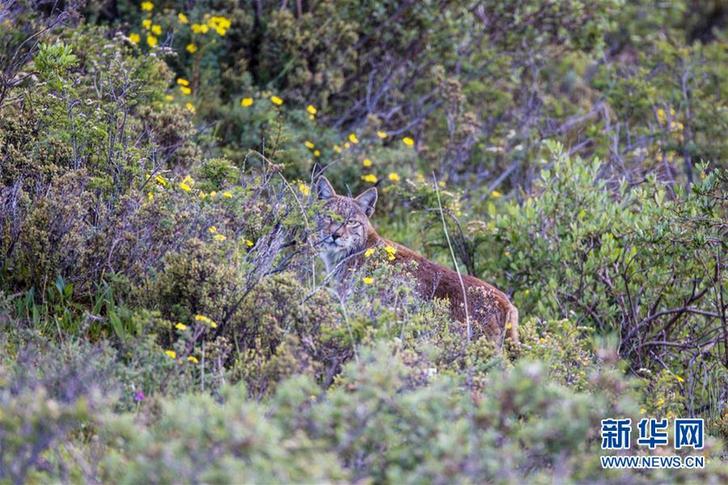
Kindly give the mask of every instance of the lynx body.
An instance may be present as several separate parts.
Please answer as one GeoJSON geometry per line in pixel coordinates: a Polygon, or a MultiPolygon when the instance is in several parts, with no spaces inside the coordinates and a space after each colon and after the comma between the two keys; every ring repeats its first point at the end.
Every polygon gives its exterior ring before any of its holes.
{"type": "Polygon", "coordinates": [[[384,246],[395,248],[392,255],[394,264],[400,264],[410,272],[416,281],[416,289],[420,297],[426,299],[439,298],[448,300],[452,318],[466,325],[468,318],[474,335],[484,334],[500,341],[507,337],[516,344],[518,340],[518,312],[504,293],[493,286],[473,276],[463,275],[430,260],[404,246],[385,239],[378,235],[369,220],[373,213],[377,199],[377,188],[370,188],[355,198],[337,195],[326,177],[320,177],[316,184],[317,196],[325,202],[324,210],[318,218],[319,244],[319,253],[325,263],[328,272],[341,289],[347,287],[346,279],[351,277],[351,270],[362,265],[366,249],[384,246]]]}

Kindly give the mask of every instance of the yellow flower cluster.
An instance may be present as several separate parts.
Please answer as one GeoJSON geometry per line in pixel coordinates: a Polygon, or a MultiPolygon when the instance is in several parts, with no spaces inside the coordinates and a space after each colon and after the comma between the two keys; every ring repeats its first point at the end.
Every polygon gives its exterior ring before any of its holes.
{"type": "Polygon", "coordinates": [[[154,5],[153,2],[149,1],[143,1],[140,6],[143,11],[151,11],[154,9],[154,5]]]}
{"type": "Polygon", "coordinates": [[[212,16],[208,21],[207,25],[214,30],[215,30],[218,35],[224,36],[231,25],[231,21],[227,18],[222,16],[212,16]]]}
{"type": "Polygon", "coordinates": [[[190,192],[192,190],[192,186],[194,186],[194,181],[191,176],[188,175],[184,177],[182,181],[178,184],[179,188],[186,192],[190,192]]]}
{"type": "Polygon", "coordinates": [[[164,352],[169,358],[173,359],[176,359],[176,352],[173,350],[167,350],[164,352]]]}
{"type": "Polygon", "coordinates": [[[372,174],[366,174],[361,176],[361,179],[365,182],[373,184],[377,183],[378,179],[376,175],[372,174]]]}
{"type": "Polygon", "coordinates": [[[205,34],[209,31],[209,27],[205,24],[200,24],[194,23],[196,24],[192,24],[191,28],[193,33],[196,34],[205,34]]]}
{"type": "Polygon", "coordinates": [[[390,245],[386,245],[385,247],[384,245],[384,249],[387,254],[387,258],[391,261],[395,260],[396,248],[390,245]]]}
{"type": "Polygon", "coordinates": [[[244,97],[246,98],[242,98],[240,103],[242,107],[249,107],[253,105],[254,103],[254,101],[252,97],[244,97]]]}
{"type": "Polygon", "coordinates": [[[199,314],[194,315],[194,320],[199,323],[203,324],[211,328],[217,328],[217,324],[213,320],[206,316],[199,314]]]}
{"type": "Polygon", "coordinates": [[[179,86],[180,92],[184,95],[190,95],[192,92],[189,81],[183,78],[178,78],[176,82],[179,86]]]}
{"type": "MultiPolygon", "coordinates": [[[[676,113],[674,108],[670,108],[669,113],[669,130],[673,132],[678,132],[684,130],[684,125],[680,122],[675,120],[676,113]]],[[[664,108],[658,108],[656,111],[656,116],[659,124],[664,126],[668,124],[668,115],[664,108]]]]}
{"type": "Polygon", "coordinates": [[[159,174],[155,176],[155,180],[157,183],[163,187],[167,187],[169,183],[168,182],[166,178],[159,174]]]}
{"type": "Polygon", "coordinates": [[[188,326],[180,322],[178,322],[175,326],[175,328],[181,331],[183,331],[187,330],[188,326]]]}
{"type": "Polygon", "coordinates": [[[305,196],[309,196],[310,194],[310,189],[308,185],[302,182],[298,182],[298,188],[301,193],[305,196]]]}
{"type": "Polygon", "coordinates": [[[274,95],[270,97],[270,100],[274,105],[279,106],[283,105],[284,101],[281,97],[274,95]]]}
{"type": "Polygon", "coordinates": [[[369,276],[366,276],[362,278],[363,283],[367,285],[369,285],[373,284],[374,280],[373,277],[369,276]]]}

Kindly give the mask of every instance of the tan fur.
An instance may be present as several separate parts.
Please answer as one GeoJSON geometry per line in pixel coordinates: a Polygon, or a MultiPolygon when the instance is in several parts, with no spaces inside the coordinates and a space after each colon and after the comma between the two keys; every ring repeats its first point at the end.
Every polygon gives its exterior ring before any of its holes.
{"type": "Polygon", "coordinates": [[[319,252],[326,265],[328,271],[341,287],[345,287],[351,270],[363,264],[364,252],[370,247],[391,246],[396,249],[393,262],[409,269],[416,263],[414,270],[410,270],[417,283],[417,292],[424,299],[440,298],[449,300],[451,317],[461,322],[466,323],[465,301],[474,335],[484,334],[498,340],[508,337],[513,343],[518,343],[518,311],[505,294],[493,286],[475,277],[463,274],[462,281],[456,272],[432,261],[406,247],[382,238],[371,225],[369,218],[373,213],[377,198],[376,188],[369,189],[355,198],[337,195],[326,177],[320,177],[316,185],[317,194],[326,204],[318,219],[319,241],[319,252]]]}

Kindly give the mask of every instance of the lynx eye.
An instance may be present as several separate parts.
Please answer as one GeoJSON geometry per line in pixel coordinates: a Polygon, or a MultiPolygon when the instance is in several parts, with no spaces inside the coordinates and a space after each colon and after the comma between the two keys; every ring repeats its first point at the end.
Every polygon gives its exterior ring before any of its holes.
{"type": "Polygon", "coordinates": [[[358,221],[348,221],[347,223],[347,227],[353,228],[357,227],[361,225],[358,221]]]}

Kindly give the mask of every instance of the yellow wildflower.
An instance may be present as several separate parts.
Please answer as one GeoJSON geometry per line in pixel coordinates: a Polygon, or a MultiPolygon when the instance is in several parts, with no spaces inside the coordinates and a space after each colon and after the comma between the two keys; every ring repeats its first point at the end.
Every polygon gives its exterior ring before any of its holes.
{"type": "Polygon", "coordinates": [[[210,327],[211,328],[217,328],[217,324],[211,319],[209,317],[202,315],[198,314],[194,316],[195,321],[199,322],[210,327]]]}
{"type": "Polygon", "coordinates": [[[155,181],[160,185],[164,187],[166,187],[168,184],[168,180],[167,182],[166,178],[161,175],[156,175],[155,177],[155,181]]]}
{"type": "Polygon", "coordinates": [[[490,195],[491,197],[496,199],[502,197],[502,193],[500,191],[494,190],[493,190],[490,195]]]}
{"type": "Polygon", "coordinates": [[[210,195],[211,198],[215,198],[217,196],[217,192],[215,191],[211,191],[209,195],[210,195]]]}
{"type": "Polygon", "coordinates": [[[389,172],[388,178],[391,182],[396,183],[400,181],[400,176],[395,172],[391,172],[390,174],[389,172]]]}
{"type": "Polygon", "coordinates": [[[180,86],[179,89],[183,95],[189,95],[192,93],[192,89],[186,86],[180,86]]]}
{"type": "Polygon", "coordinates": [[[192,32],[195,34],[205,34],[208,32],[209,28],[207,25],[203,24],[193,24],[191,28],[192,28],[192,32]]]}
{"type": "Polygon", "coordinates": [[[186,109],[192,113],[192,114],[196,113],[196,109],[194,105],[191,103],[189,102],[185,104],[186,109]]]}
{"type": "Polygon", "coordinates": [[[250,240],[246,239],[244,239],[244,243],[245,243],[247,247],[252,247],[254,246],[254,242],[250,240]]]}
{"type": "Polygon", "coordinates": [[[155,24],[155,25],[152,26],[151,30],[153,34],[158,36],[162,34],[162,29],[160,25],[155,24]]]}
{"type": "Polygon", "coordinates": [[[184,323],[178,322],[175,326],[175,328],[181,331],[185,331],[188,327],[184,323]]]}
{"type": "Polygon", "coordinates": [[[341,148],[337,145],[335,145],[332,147],[334,152],[338,154],[339,153],[341,153],[341,148]]]}
{"type": "Polygon", "coordinates": [[[396,248],[392,247],[394,246],[387,245],[383,247],[385,248],[384,249],[387,254],[388,259],[391,261],[395,260],[396,248]]]}
{"type": "Polygon", "coordinates": [[[222,193],[223,198],[232,198],[233,196],[231,192],[230,191],[226,191],[222,193]]]}
{"type": "Polygon", "coordinates": [[[208,232],[212,234],[218,233],[216,232],[218,231],[216,227],[216,226],[213,225],[208,228],[208,232]]]}
{"type": "Polygon", "coordinates": [[[191,188],[194,184],[194,180],[188,175],[178,184],[179,187],[186,192],[190,192],[191,188]]]}
{"type": "Polygon", "coordinates": [[[306,110],[310,115],[315,116],[317,113],[317,109],[312,105],[308,105],[306,109],[306,110]]]}
{"type": "Polygon", "coordinates": [[[154,4],[150,1],[143,1],[140,6],[143,11],[152,11],[154,7],[154,4]]]}
{"type": "Polygon", "coordinates": [[[371,167],[373,164],[372,160],[366,158],[362,161],[362,165],[367,168],[371,167]]]}
{"type": "Polygon", "coordinates": [[[364,257],[366,258],[370,257],[375,253],[375,249],[373,248],[368,248],[364,253],[364,257]]]}
{"type": "Polygon", "coordinates": [[[404,137],[402,140],[405,145],[410,147],[414,146],[415,142],[413,138],[409,137],[404,137]]]}
{"type": "Polygon", "coordinates": [[[305,142],[304,140],[304,145],[309,149],[313,149],[315,146],[316,145],[312,142],[308,140],[306,140],[305,142]]]}
{"type": "Polygon", "coordinates": [[[186,87],[190,85],[189,81],[184,78],[178,78],[176,81],[177,84],[181,86],[185,86],[186,87]]]}
{"type": "Polygon", "coordinates": [[[359,140],[356,134],[354,133],[350,133],[348,136],[348,140],[353,144],[355,144],[359,143],[359,140]]]}
{"type": "Polygon", "coordinates": [[[191,54],[194,54],[198,49],[197,45],[193,43],[190,43],[186,45],[186,51],[191,54]]]}
{"type": "Polygon", "coordinates": [[[361,178],[363,181],[374,184],[375,183],[379,180],[378,179],[376,175],[372,174],[366,174],[361,177],[361,178]]]}
{"type": "Polygon", "coordinates": [[[364,284],[369,285],[373,284],[374,280],[372,277],[368,276],[364,277],[363,276],[362,280],[364,284]]]}
{"type": "Polygon", "coordinates": [[[351,147],[351,145],[349,142],[345,142],[344,145],[344,149],[348,149],[347,150],[351,147]]]}
{"type": "Polygon", "coordinates": [[[151,35],[148,35],[146,39],[147,43],[150,47],[154,47],[158,44],[158,40],[155,36],[151,35]]]}
{"type": "Polygon", "coordinates": [[[187,360],[192,363],[195,364],[197,364],[199,362],[197,358],[193,356],[188,356],[187,360]]]}
{"type": "Polygon", "coordinates": [[[214,240],[220,242],[221,242],[226,240],[226,236],[222,234],[215,234],[213,237],[214,240]]]}
{"type": "Polygon", "coordinates": [[[314,150],[313,154],[315,158],[316,157],[320,157],[321,153],[320,150],[314,150]]]}
{"type": "Polygon", "coordinates": [[[177,17],[178,17],[178,21],[182,24],[188,24],[189,20],[187,16],[184,13],[180,12],[177,17]]]}
{"type": "Polygon", "coordinates": [[[201,200],[205,200],[207,198],[207,194],[203,191],[202,191],[199,193],[199,197],[201,200]]]}
{"type": "Polygon", "coordinates": [[[377,131],[377,136],[381,139],[385,139],[389,136],[388,135],[386,132],[382,131],[377,131]]]}
{"type": "Polygon", "coordinates": [[[310,193],[310,189],[308,185],[302,182],[299,182],[298,187],[299,191],[305,196],[308,196],[310,193]]]}
{"type": "Polygon", "coordinates": [[[167,350],[163,353],[172,359],[176,359],[176,352],[173,350],[167,350]]]}
{"type": "Polygon", "coordinates": [[[152,23],[151,19],[144,19],[142,22],[142,26],[147,30],[151,29],[152,23]]]}
{"type": "Polygon", "coordinates": [[[137,33],[132,33],[129,35],[129,39],[133,44],[137,44],[140,42],[141,38],[139,34],[137,33]]]}
{"type": "Polygon", "coordinates": [[[684,381],[684,379],[680,376],[676,374],[675,375],[676,380],[678,380],[678,382],[683,383],[684,381]]]}
{"type": "Polygon", "coordinates": [[[270,100],[273,104],[277,106],[281,106],[284,102],[284,100],[278,96],[274,96],[276,95],[270,97],[270,100]]]}
{"type": "Polygon", "coordinates": [[[660,124],[664,124],[666,121],[666,113],[664,109],[662,108],[658,108],[656,112],[657,119],[660,124]]]}
{"type": "Polygon", "coordinates": [[[245,97],[244,99],[243,97],[240,103],[242,107],[249,107],[253,105],[254,101],[252,97],[245,97]]]}
{"type": "Polygon", "coordinates": [[[214,16],[208,19],[207,25],[211,28],[215,30],[220,36],[224,36],[231,25],[231,21],[225,17],[221,16],[214,16]]]}
{"type": "Polygon", "coordinates": [[[168,94],[166,95],[165,96],[165,100],[168,101],[173,101],[174,99],[174,97],[172,95],[168,94]]]}
{"type": "Polygon", "coordinates": [[[154,198],[154,196],[153,192],[148,192],[148,193],[147,197],[149,202],[153,202],[154,198]]]}

